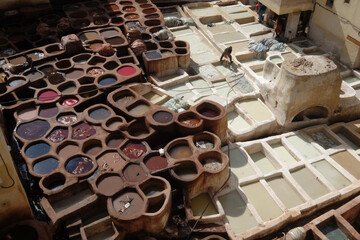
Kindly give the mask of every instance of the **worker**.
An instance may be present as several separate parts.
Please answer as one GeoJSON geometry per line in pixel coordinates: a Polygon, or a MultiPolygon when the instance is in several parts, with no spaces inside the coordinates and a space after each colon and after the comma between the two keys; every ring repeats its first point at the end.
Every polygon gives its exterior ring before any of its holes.
{"type": "Polygon", "coordinates": [[[260,2],[259,4],[258,0],[255,6],[256,13],[259,13],[260,2]]]}
{"type": "Polygon", "coordinates": [[[276,25],[275,30],[273,34],[273,38],[274,37],[276,33],[276,38],[279,38],[281,33],[283,29],[283,27],[280,21],[279,22],[279,17],[276,21],[276,25]]]}
{"type": "Polygon", "coordinates": [[[221,63],[223,59],[225,56],[225,59],[229,60],[230,63],[233,63],[231,54],[232,52],[232,46],[230,46],[226,48],[225,49],[222,54],[220,58],[221,63]]]}
{"type": "Polygon", "coordinates": [[[259,14],[259,23],[262,23],[263,17],[264,14],[266,10],[266,6],[262,4],[260,4],[259,11],[258,16],[259,14]]]}

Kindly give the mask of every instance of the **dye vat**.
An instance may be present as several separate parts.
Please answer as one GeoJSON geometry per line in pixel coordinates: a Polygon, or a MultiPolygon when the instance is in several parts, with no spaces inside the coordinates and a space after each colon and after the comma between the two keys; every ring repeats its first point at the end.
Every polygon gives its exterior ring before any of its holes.
{"type": "Polygon", "coordinates": [[[15,80],[12,80],[7,84],[12,87],[17,87],[23,85],[26,81],[22,79],[13,79],[15,80]]]}
{"type": "Polygon", "coordinates": [[[236,149],[231,149],[229,153],[226,150],[225,153],[229,155],[228,156],[230,161],[231,171],[239,180],[257,173],[255,171],[249,163],[248,158],[243,151],[243,150],[235,148],[236,149]]]}
{"type": "Polygon", "coordinates": [[[149,101],[154,104],[156,104],[161,100],[162,96],[152,91],[151,91],[147,93],[142,96],[149,101]]]}
{"type": "Polygon", "coordinates": [[[193,213],[193,216],[200,216],[200,215],[204,216],[208,216],[218,214],[218,212],[213,202],[208,193],[201,193],[201,194],[195,197],[190,200],[191,209],[193,213]],[[207,207],[206,209],[205,211],[205,207],[207,207]]]}
{"type": "Polygon", "coordinates": [[[238,90],[243,94],[248,94],[254,92],[255,90],[251,84],[249,82],[245,76],[239,75],[232,75],[231,78],[232,86],[236,88],[238,90]]]}
{"type": "Polygon", "coordinates": [[[99,80],[99,84],[103,86],[109,85],[114,83],[117,82],[117,79],[113,77],[104,77],[106,78],[101,78],[103,79],[99,80]]]}
{"type": "Polygon", "coordinates": [[[123,216],[130,217],[140,214],[143,210],[144,206],[144,201],[139,194],[135,192],[125,191],[119,196],[114,198],[112,203],[114,208],[117,212],[123,216]]]}
{"type": "Polygon", "coordinates": [[[80,175],[85,174],[89,172],[93,169],[94,165],[93,161],[89,158],[81,156],[79,156],[77,157],[71,158],[66,164],[65,168],[67,172],[68,172],[75,175],[80,175]]]}
{"type": "Polygon", "coordinates": [[[280,216],[283,212],[265,188],[260,182],[256,182],[242,187],[243,190],[249,200],[254,206],[263,221],[268,221],[276,218],[280,216]]]}
{"type": "Polygon", "coordinates": [[[100,35],[105,38],[106,37],[110,37],[118,35],[119,33],[117,30],[113,29],[108,29],[110,30],[106,30],[100,31],[100,35]]]}
{"type": "Polygon", "coordinates": [[[221,81],[213,83],[213,85],[216,90],[219,94],[220,95],[226,99],[231,98],[236,96],[236,93],[230,88],[229,84],[225,81],[221,81]]]}
{"type": "Polygon", "coordinates": [[[42,73],[38,72],[40,71],[33,70],[25,73],[24,74],[25,76],[29,78],[30,82],[33,82],[41,78],[42,78],[42,73]]]}
{"type": "Polygon", "coordinates": [[[205,170],[213,171],[217,171],[223,167],[222,163],[219,159],[213,158],[209,157],[211,158],[206,158],[202,160],[201,161],[202,164],[205,170]]]}
{"type": "Polygon", "coordinates": [[[144,194],[148,197],[154,196],[160,194],[164,189],[158,186],[152,186],[148,187],[144,189],[143,190],[144,194]]]}
{"type": "Polygon", "coordinates": [[[352,183],[346,178],[334,167],[328,162],[326,160],[322,160],[311,164],[337,189],[339,190],[348,186],[352,183]]]}
{"type": "Polygon", "coordinates": [[[80,101],[76,98],[67,98],[63,100],[61,104],[63,106],[68,106],[70,107],[75,105],[80,101]]]}
{"type": "Polygon", "coordinates": [[[199,112],[202,116],[210,118],[213,118],[219,116],[219,113],[218,112],[208,108],[203,108],[205,109],[201,109],[199,112]]]}
{"type": "Polygon", "coordinates": [[[116,102],[119,106],[124,107],[125,107],[131,104],[135,98],[134,96],[130,95],[124,95],[120,97],[121,98],[116,99],[116,102]]]}
{"type": "Polygon", "coordinates": [[[229,32],[225,33],[221,33],[213,35],[213,37],[216,43],[219,44],[224,43],[246,39],[246,37],[240,32],[229,32]]]}
{"type": "Polygon", "coordinates": [[[94,135],[97,133],[96,129],[92,126],[86,123],[81,123],[77,125],[73,128],[72,134],[72,138],[78,140],[82,140],[94,135]]]}
{"type": "Polygon", "coordinates": [[[241,115],[234,111],[228,113],[227,118],[228,116],[228,124],[229,128],[236,132],[239,131],[244,131],[250,128],[251,128],[251,126],[241,115]]]}
{"type": "Polygon", "coordinates": [[[147,178],[147,174],[144,170],[140,165],[133,164],[129,164],[123,171],[123,172],[125,179],[129,182],[140,182],[147,178]]]}
{"type": "Polygon", "coordinates": [[[263,174],[267,174],[271,172],[276,171],[277,169],[271,161],[267,158],[263,152],[258,152],[250,154],[250,156],[253,160],[259,169],[261,170],[263,174]]]}
{"type": "Polygon", "coordinates": [[[108,109],[101,107],[99,108],[94,109],[96,110],[91,110],[89,113],[89,115],[92,119],[97,120],[103,120],[107,118],[111,115],[111,113],[108,109]]]}
{"type": "Polygon", "coordinates": [[[300,195],[295,189],[287,180],[282,177],[276,177],[266,181],[275,193],[287,208],[289,209],[296,206],[303,204],[305,202],[301,197],[300,195]]]}
{"type": "Polygon", "coordinates": [[[172,96],[176,97],[181,98],[185,101],[186,101],[193,97],[194,95],[194,93],[186,87],[185,83],[181,83],[170,87],[166,89],[172,96]]]}
{"type": "Polygon", "coordinates": [[[345,233],[340,230],[337,223],[336,223],[335,219],[332,219],[324,225],[318,228],[329,240],[346,240],[350,239],[345,235],[345,233]]]}
{"type": "Polygon", "coordinates": [[[57,159],[51,157],[49,158],[48,158],[41,160],[37,162],[33,165],[33,171],[38,174],[43,175],[47,174],[55,170],[58,166],[59,162],[57,159]]]}
{"type": "Polygon", "coordinates": [[[234,65],[227,66],[220,63],[221,64],[215,64],[215,68],[225,76],[231,75],[237,72],[237,69],[232,66],[234,65]]]}
{"type": "Polygon", "coordinates": [[[192,14],[193,14],[198,17],[210,16],[219,15],[219,13],[215,8],[209,7],[198,7],[196,8],[192,8],[190,9],[192,14]]]}
{"type": "Polygon", "coordinates": [[[186,181],[187,180],[191,180],[195,178],[196,177],[198,173],[196,167],[193,163],[187,162],[190,164],[184,163],[185,164],[180,164],[179,166],[174,168],[174,171],[177,176],[181,179],[186,181]]]}
{"type": "Polygon", "coordinates": [[[273,150],[279,155],[281,161],[282,161],[290,165],[294,164],[298,162],[290,153],[281,143],[276,143],[271,145],[270,145],[273,150]]]}
{"type": "Polygon", "coordinates": [[[128,111],[131,115],[133,115],[137,117],[144,115],[149,109],[150,111],[150,106],[146,104],[138,104],[133,107],[129,108],[128,111]]]}
{"type": "Polygon", "coordinates": [[[37,110],[34,108],[27,108],[23,110],[22,110],[17,113],[19,119],[24,120],[29,120],[33,118],[37,115],[37,110]]]}
{"type": "Polygon", "coordinates": [[[157,51],[154,51],[150,52],[146,52],[145,55],[148,59],[152,60],[154,59],[158,59],[162,58],[162,55],[157,51]]]}
{"type": "Polygon", "coordinates": [[[42,120],[35,120],[30,122],[22,124],[17,128],[17,131],[16,131],[19,136],[27,140],[34,140],[43,137],[50,128],[50,124],[46,121],[42,120]]]}
{"type": "Polygon", "coordinates": [[[153,113],[153,118],[156,122],[161,123],[167,123],[171,121],[172,121],[173,117],[173,115],[169,112],[163,111],[159,111],[154,114],[153,113]]]}
{"type": "Polygon", "coordinates": [[[103,154],[98,158],[97,157],[97,161],[99,168],[100,171],[115,172],[119,171],[124,165],[125,161],[123,160],[118,152],[110,151],[103,154]]]}
{"type": "Polygon", "coordinates": [[[282,63],[283,61],[281,57],[276,55],[270,57],[270,61],[275,64],[282,63]]]}
{"type": "Polygon", "coordinates": [[[84,74],[83,70],[79,69],[75,69],[65,74],[65,77],[71,79],[76,79],[80,78],[84,74]]]}
{"type": "Polygon", "coordinates": [[[195,79],[190,81],[191,84],[198,93],[203,96],[214,94],[213,93],[211,89],[205,80],[201,79],[195,79]]]}
{"type": "Polygon", "coordinates": [[[124,183],[121,177],[116,175],[111,175],[113,176],[107,176],[101,179],[97,184],[97,188],[100,193],[106,196],[111,196],[115,194],[116,192],[120,191],[123,187],[123,183],[124,183]]]}
{"type": "Polygon", "coordinates": [[[186,144],[180,144],[173,147],[169,150],[169,153],[172,158],[179,159],[186,158],[192,156],[193,153],[192,152],[191,148],[186,144]]]}
{"type": "Polygon", "coordinates": [[[355,150],[359,149],[360,143],[359,144],[359,139],[347,129],[345,128],[340,128],[342,129],[337,132],[336,131],[336,135],[340,138],[348,145],[353,149],[355,150]]]}
{"type": "Polygon", "coordinates": [[[292,135],[294,136],[287,137],[287,139],[292,146],[292,147],[296,149],[297,153],[307,160],[311,159],[312,158],[318,157],[322,154],[302,136],[300,135],[292,135]]]}
{"type": "Polygon", "coordinates": [[[27,148],[26,147],[25,154],[26,156],[31,158],[35,158],[39,157],[48,153],[50,149],[50,145],[44,142],[41,142],[33,144],[32,145],[27,148]]]}
{"type": "Polygon", "coordinates": [[[99,38],[99,37],[98,33],[94,31],[89,31],[91,32],[85,32],[79,35],[79,39],[83,41],[91,40],[95,40],[99,38]]]}
{"type": "Polygon", "coordinates": [[[252,117],[255,121],[259,122],[268,121],[272,119],[273,117],[272,113],[270,111],[263,103],[256,99],[252,99],[248,100],[245,100],[237,103],[237,106],[252,117]]]}
{"type": "Polygon", "coordinates": [[[258,223],[253,215],[240,195],[236,190],[234,190],[226,194],[218,197],[221,205],[225,213],[226,219],[230,226],[232,231],[236,234],[241,233],[258,225],[258,223]]]}
{"type": "Polygon", "coordinates": [[[202,150],[210,150],[214,148],[214,143],[208,140],[199,140],[194,142],[196,147],[202,150]]]}
{"type": "Polygon", "coordinates": [[[57,120],[60,123],[65,125],[69,125],[76,122],[77,120],[77,116],[74,114],[69,114],[67,115],[63,115],[58,117],[57,120]]]}
{"type": "Polygon", "coordinates": [[[360,162],[351,154],[347,151],[343,151],[331,155],[330,157],[333,159],[342,167],[357,179],[360,179],[360,162]]]}
{"type": "Polygon", "coordinates": [[[64,128],[57,128],[53,130],[47,138],[49,140],[52,142],[56,143],[60,142],[64,140],[68,137],[68,133],[69,133],[68,129],[64,128]]]}
{"type": "Polygon", "coordinates": [[[93,68],[89,70],[88,69],[87,74],[94,77],[102,75],[105,71],[103,69],[99,68],[93,68]]]}
{"type": "Polygon", "coordinates": [[[200,120],[196,118],[188,117],[186,119],[185,117],[182,121],[181,119],[181,123],[189,127],[195,127],[199,125],[200,124],[200,120]]]}
{"type": "Polygon", "coordinates": [[[130,76],[135,74],[136,73],[136,69],[134,67],[128,66],[124,66],[126,67],[122,67],[117,70],[117,73],[122,76],[130,76]]]}
{"type": "Polygon", "coordinates": [[[167,159],[165,157],[157,156],[153,156],[146,160],[145,163],[146,167],[151,171],[153,171],[163,169],[167,167],[168,165],[167,159]]]}
{"type": "Polygon", "coordinates": [[[325,149],[334,148],[338,146],[339,144],[329,137],[323,132],[321,131],[317,131],[319,132],[316,132],[309,134],[312,139],[316,142],[322,147],[325,149]]]}
{"type": "Polygon", "coordinates": [[[220,24],[222,23],[218,23],[211,25],[207,25],[207,30],[208,30],[213,34],[215,34],[225,32],[234,32],[235,30],[236,29],[232,26],[228,24],[224,23],[220,24]]]}
{"type": "Polygon", "coordinates": [[[112,135],[107,141],[106,143],[108,147],[112,148],[116,148],[123,142],[124,138],[122,136],[118,135],[112,135]]]}
{"type": "Polygon", "coordinates": [[[55,116],[58,112],[58,108],[55,106],[56,107],[42,108],[41,108],[39,112],[39,116],[45,118],[51,118],[55,116]]]}
{"type": "Polygon", "coordinates": [[[54,91],[50,90],[46,90],[48,91],[45,91],[39,94],[38,99],[39,101],[46,102],[54,100],[58,97],[58,94],[54,91]]]}
{"type": "Polygon", "coordinates": [[[301,169],[295,171],[291,173],[291,175],[312,199],[316,199],[328,193],[329,191],[318,179],[309,169],[305,168],[301,168],[301,169]]]}
{"type": "Polygon", "coordinates": [[[128,142],[122,149],[123,153],[128,157],[131,159],[136,159],[140,158],[143,154],[147,152],[146,146],[140,143],[138,143],[128,142]]]}

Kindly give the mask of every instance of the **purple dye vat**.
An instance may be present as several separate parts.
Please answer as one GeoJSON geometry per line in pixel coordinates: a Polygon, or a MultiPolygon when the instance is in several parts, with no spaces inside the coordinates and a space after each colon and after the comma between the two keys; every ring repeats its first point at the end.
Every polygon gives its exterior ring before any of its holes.
{"type": "Polygon", "coordinates": [[[58,112],[58,108],[55,106],[56,107],[44,108],[40,109],[39,114],[40,117],[46,118],[50,118],[55,116],[58,112]]]}
{"type": "Polygon", "coordinates": [[[125,145],[125,146],[122,150],[126,156],[132,159],[136,159],[141,157],[147,150],[146,151],[146,146],[140,143],[134,143],[130,142],[125,145]]]}
{"type": "Polygon", "coordinates": [[[92,169],[94,165],[92,160],[86,157],[79,156],[73,158],[68,161],[65,168],[66,168],[66,171],[75,175],[85,174],[86,173],[92,170],[92,169]]]}
{"type": "Polygon", "coordinates": [[[92,126],[86,123],[81,123],[73,128],[72,138],[74,139],[81,140],[85,139],[91,136],[96,134],[97,133],[96,129],[92,126]]]}
{"type": "Polygon", "coordinates": [[[17,130],[17,134],[21,137],[27,140],[34,140],[43,137],[48,130],[50,129],[50,125],[47,121],[43,120],[36,120],[26,123],[20,125],[17,130]]]}
{"type": "Polygon", "coordinates": [[[77,120],[77,116],[74,114],[68,114],[70,115],[65,115],[58,117],[57,121],[60,123],[67,125],[69,125],[76,122],[77,120]]]}
{"type": "Polygon", "coordinates": [[[53,142],[55,143],[60,142],[67,138],[68,136],[68,131],[69,133],[68,129],[60,128],[56,128],[58,129],[54,129],[47,138],[48,139],[53,142]]]}

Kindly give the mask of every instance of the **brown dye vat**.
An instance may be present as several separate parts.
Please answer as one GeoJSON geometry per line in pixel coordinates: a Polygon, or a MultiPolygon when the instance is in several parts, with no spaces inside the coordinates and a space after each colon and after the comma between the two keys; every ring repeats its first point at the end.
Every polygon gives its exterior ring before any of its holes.
{"type": "Polygon", "coordinates": [[[120,106],[123,107],[129,106],[133,101],[136,98],[132,95],[124,95],[119,98],[117,98],[115,102],[120,106]]]}
{"type": "Polygon", "coordinates": [[[147,178],[147,174],[141,166],[136,164],[130,164],[126,166],[123,171],[123,174],[125,178],[128,182],[141,182],[147,178]]]}
{"type": "Polygon", "coordinates": [[[151,156],[145,160],[144,161],[145,164],[147,168],[151,171],[163,169],[167,167],[168,165],[167,159],[165,157],[157,156],[151,156]]]}
{"type": "Polygon", "coordinates": [[[151,19],[160,18],[160,15],[158,14],[148,14],[150,15],[145,15],[145,18],[151,19]]]}
{"type": "Polygon", "coordinates": [[[110,5],[105,5],[105,8],[109,11],[115,11],[119,10],[119,7],[115,4],[108,4],[110,5]]]}
{"type": "Polygon", "coordinates": [[[192,156],[192,154],[193,154],[191,149],[187,144],[183,143],[179,144],[173,144],[176,146],[171,147],[169,151],[169,155],[173,158],[178,159],[186,158],[192,156]]]}
{"type": "Polygon", "coordinates": [[[144,9],[143,12],[145,14],[149,14],[153,13],[157,11],[158,10],[154,8],[150,8],[148,9],[144,9]]]}
{"type": "Polygon", "coordinates": [[[90,49],[91,49],[95,51],[96,51],[100,48],[102,47],[103,43],[101,42],[97,42],[90,44],[90,47],[89,45],[90,49]]]}
{"type": "Polygon", "coordinates": [[[18,117],[19,118],[26,121],[27,120],[33,119],[36,115],[37,111],[35,108],[27,108],[23,110],[22,110],[17,113],[18,117]]]}
{"type": "Polygon", "coordinates": [[[109,19],[106,17],[94,17],[93,21],[95,25],[103,25],[108,23],[109,19]]]}
{"type": "Polygon", "coordinates": [[[43,179],[42,182],[43,187],[51,191],[55,191],[59,190],[65,185],[66,179],[64,175],[60,173],[55,173],[53,174],[48,176],[43,179]]]}
{"type": "Polygon", "coordinates": [[[149,8],[154,6],[151,4],[141,4],[140,7],[143,8],[149,8]]]}
{"type": "Polygon", "coordinates": [[[58,148],[57,152],[59,156],[63,156],[67,157],[73,155],[74,153],[78,153],[80,151],[79,147],[76,143],[72,143],[71,142],[63,144],[58,148]]]}
{"type": "Polygon", "coordinates": [[[18,57],[9,59],[9,63],[14,64],[12,65],[16,65],[25,64],[27,62],[26,58],[23,56],[18,57]]]}
{"type": "Polygon", "coordinates": [[[173,116],[170,112],[164,111],[159,111],[153,114],[153,118],[156,122],[161,123],[167,123],[173,120],[173,116]]]}
{"type": "Polygon", "coordinates": [[[81,69],[75,69],[65,74],[66,78],[73,79],[77,79],[84,75],[84,71],[81,69]]]}
{"type": "Polygon", "coordinates": [[[110,29],[106,30],[100,31],[100,35],[105,38],[111,37],[115,36],[119,34],[119,31],[118,31],[114,29],[110,29]]]}
{"type": "Polygon", "coordinates": [[[106,143],[108,147],[112,148],[116,148],[124,141],[124,137],[119,134],[114,134],[110,135],[107,139],[106,143]]]}
{"type": "Polygon", "coordinates": [[[90,59],[91,55],[89,54],[80,54],[78,55],[73,57],[72,59],[75,63],[80,64],[84,64],[90,59]]]}
{"type": "Polygon", "coordinates": [[[123,5],[128,6],[126,5],[130,5],[134,4],[130,1],[121,1],[120,4],[123,5]]]}
{"type": "Polygon", "coordinates": [[[62,94],[67,94],[75,92],[75,91],[77,88],[75,84],[76,83],[70,82],[68,82],[58,87],[59,91],[61,91],[62,94]]]}
{"type": "Polygon", "coordinates": [[[98,33],[94,31],[89,31],[91,32],[85,32],[79,35],[79,39],[83,41],[91,40],[95,40],[99,38],[99,37],[98,33]]]}
{"type": "Polygon", "coordinates": [[[127,19],[138,19],[139,17],[139,15],[137,14],[130,13],[132,14],[126,14],[125,17],[127,19]]]}
{"type": "Polygon", "coordinates": [[[108,70],[113,70],[119,66],[119,64],[113,61],[109,61],[111,62],[106,62],[108,63],[104,64],[104,67],[108,70]]]}
{"type": "Polygon", "coordinates": [[[106,121],[105,126],[105,128],[103,125],[103,129],[104,128],[108,130],[113,131],[119,130],[122,125],[124,122],[124,120],[120,117],[114,117],[110,118],[110,119],[106,121]]]}
{"type": "Polygon", "coordinates": [[[195,127],[199,125],[200,121],[199,119],[195,118],[188,117],[184,119],[180,122],[187,126],[191,127],[195,127]]]}
{"type": "Polygon", "coordinates": [[[141,156],[147,152],[146,146],[143,144],[142,143],[128,142],[122,149],[122,151],[125,155],[131,159],[137,159],[141,157],[141,156]]]}
{"type": "Polygon", "coordinates": [[[141,214],[143,210],[144,206],[144,201],[139,194],[133,191],[129,190],[123,192],[118,196],[113,199],[112,203],[114,208],[122,217],[126,217],[130,218],[141,214]]]}
{"type": "Polygon", "coordinates": [[[84,143],[83,150],[84,153],[90,155],[96,155],[101,152],[102,148],[102,146],[101,141],[93,139],[84,143]]]}
{"type": "Polygon", "coordinates": [[[105,196],[109,196],[108,197],[112,196],[123,188],[124,184],[124,183],[121,177],[117,175],[110,175],[106,174],[99,177],[96,182],[97,182],[97,189],[99,193],[105,196]]]}
{"type": "Polygon", "coordinates": [[[119,37],[111,37],[113,38],[108,38],[105,40],[106,42],[111,44],[112,45],[120,45],[125,43],[125,40],[123,38],[119,37]]]}
{"type": "Polygon", "coordinates": [[[62,141],[68,137],[68,134],[69,132],[67,128],[55,128],[50,134],[50,135],[46,138],[52,142],[57,143],[62,141]]]}
{"type": "Polygon", "coordinates": [[[44,108],[40,107],[39,114],[40,117],[46,118],[50,118],[55,116],[58,112],[58,108],[55,106],[53,107],[49,107],[45,108],[44,106],[44,108]]]}
{"type": "Polygon", "coordinates": [[[113,151],[109,151],[100,155],[97,159],[100,171],[107,171],[118,172],[124,166],[125,162],[121,157],[118,152],[113,151]]]}
{"type": "Polygon", "coordinates": [[[192,180],[197,176],[198,172],[195,164],[192,162],[186,161],[188,162],[182,162],[179,166],[175,167],[172,171],[183,181],[187,181],[192,180]]]}
{"type": "Polygon", "coordinates": [[[136,10],[136,8],[132,6],[127,6],[123,8],[123,11],[126,12],[135,12],[136,10]]]}

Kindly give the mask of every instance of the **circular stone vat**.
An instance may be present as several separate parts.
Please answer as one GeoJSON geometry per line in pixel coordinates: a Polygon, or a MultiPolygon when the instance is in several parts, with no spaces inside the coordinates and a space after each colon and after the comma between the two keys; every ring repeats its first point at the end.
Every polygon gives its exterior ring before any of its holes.
{"type": "Polygon", "coordinates": [[[105,196],[110,197],[112,196],[123,188],[124,184],[124,182],[122,179],[119,175],[111,174],[104,174],[97,179],[96,184],[97,188],[99,192],[100,193],[105,196]]]}
{"type": "Polygon", "coordinates": [[[57,123],[58,122],[65,125],[69,125],[75,123],[77,120],[77,116],[73,113],[62,113],[61,115],[60,113],[57,119],[57,123]]]}
{"type": "Polygon", "coordinates": [[[106,121],[105,125],[109,130],[113,131],[118,130],[121,125],[123,124],[123,120],[119,117],[114,117],[110,118],[110,119],[106,121]]]}
{"type": "Polygon", "coordinates": [[[103,69],[96,67],[94,68],[90,68],[87,72],[87,74],[94,77],[102,75],[105,71],[103,69]]]}
{"type": "Polygon", "coordinates": [[[136,122],[135,122],[130,125],[129,124],[128,130],[127,130],[129,134],[133,137],[139,138],[143,138],[147,136],[150,133],[148,128],[146,126],[144,121],[138,121],[136,122]]]}
{"type": "Polygon", "coordinates": [[[215,138],[213,135],[206,133],[201,133],[194,135],[193,140],[194,145],[199,149],[204,150],[210,150],[214,148],[215,146],[215,138]]]}
{"type": "Polygon", "coordinates": [[[48,108],[41,106],[39,112],[39,116],[45,118],[51,118],[55,116],[58,112],[58,108],[56,106],[52,107],[46,107],[48,108]]]}
{"type": "Polygon", "coordinates": [[[105,69],[110,70],[112,70],[118,67],[119,66],[118,63],[117,63],[114,61],[109,61],[111,62],[106,62],[108,63],[104,64],[105,69]]]}
{"type": "Polygon", "coordinates": [[[39,142],[32,144],[26,148],[25,153],[26,156],[30,158],[35,158],[39,157],[48,153],[50,149],[50,145],[44,142],[39,142]]]}
{"type": "Polygon", "coordinates": [[[132,92],[131,92],[127,90],[123,90],[125,91],[121,91],[115,94],[114,93],[113,99],[116,103],[118,105],[121,107],[126,107],[130,105],[133,101],[135,98],[135,97],[132,92]]]}
{"type": "Polygon", "coordinates": [[[157,9],[153,8],[147,8],[149,9],[144,9],[143,12],[145,14],[149,14],[153,13],[157,11],[157,9]]]}
{"type": "Polygon", "coordinates": [[[146,146],[144,144],[140,143],[132,142],[130,141],[121,149],[124,154],[131,159],[137,159],[141,157],[141,156],[147,152],[146,146]]]}
{"type": "Polygon", "coordinates": [[[104,40],[108,43],[109,43],[114,46],[123,44],[124,42],[125,44],[125,40],[121,37],[111,37],[113,38],[108,38],[104,40]]]}
{"type": "Polygon", "coordinates": [[[138,101],[136,102],[127,108],[127,109],[129,113],[130,114],[136,117],[140,117],[144,115],[144,114],[150,110],[150,106],[146,102],[142,101],[138,101]]]}
{"type": "Polygon", "coordinates": [[[82,140],[87,138],[96,134],[97,132],[95,128],[87,123],[81,123],[73,127],[72,138],[78,140],[82,140]]]}
{"type": "Polygon", "coordinates": [[[89,26],[91,22],[89,21],[91,20],[85,19],[81,19],[73,21],[72,26],[76,29],[84,28],[85,27],[89,26]]]}
{"type": "Polygon", "coordinates": [[[78,144],[74,142],[67,141],[59,146],[56,151],[58,155],[63,157],[66,156],[71,156],[80,151],[78,144]]]}
{"type": "Polygon", "coordinates": [[[221,169],[223,167],[222,156],[219,152],[211,151],[207,152],[206,152],[200,155],[199,156],[198,158],[204,169],[210,171],[217,171],[221,169]]]}
{"type": "Polygon", "coordinates": [[[130,14],[125,14],[124,18],[125,16],[125,19],[132,19],[130,20],[134,19],[138,19],[139,17],[139,15],[134,13],[128,13],[130,14]]]}
{"type": "Polygon", "coordinates": [[[148,14],[150,15],[146,15],[145,18],[151,19],[160,18],[160,15],[158,14],[148,14]]]}
{"type": "Polygon", "coordinates": [[[115,134],[112,134],[107,137],[106,144],[109,148],[116,148],[124,141],[124,137],[121,135],[117,133],[113,133],[115,134]]]}
{"type": "Polygon", "coordinates": [[[59,72],[53,71],[51,72],[47,75],[47,76],[50,83],[54,85],[64,82],[65,80],[64,74],[59,72]]]}
{"type": "Polygon", "coordinates": [[[140,188],[147,197],[152,197],[157,195],[164,191],[166,187],[166,184],[162,181],[158,179],[149,179],[149,180],[141,184],[140,188]]]}
{"type": "Polygon", "coordinates": [[[111,37],[115,36],[119,34],[119,31],[118,31],[114,29],[109,29],[101,31],[100,30],[100,35],[105,38],[111,37]]]}
{"type": "Polygon", "coordinates": [[[31,119],[34,118],[37,114],[37,109],[30,107],[28,108],[26,108],[18,112],[17,113],[18,118],[19,118],[26,121],[31,119]]]}
{"type": "Polygon", "coordinates": [[[117,82],[117,80],[114,76],[110,75],[106,76],[104,76],[104,77],[100,79],[98,83],[103,86],[105,86],[113,84],[117,82]]]}
{"type": "Polygon", "coordinates": [[[136,73],[136,69],[133,67],[129,66],[126,66],[119,68],[117,71],[118,74],[122,76],[130,76],[135,74],[136,73]]]}
{"type": "Polygon", "coordinates": [[[171,147],[168,151],[169,154],[172,158],[177,159],[187,158],[191,156],[193,154],[191,149],[187,142],[183,140],[179,140],[181,141],[175,142],[173,143],[171,147]]]}
{"type": "Polygon", "coordinates": [[[65,98],[61,103],[62,106],[72,106],[76,105],[79,101],[77,98],[73,97],[69,98],[65,98]]]}
{"type": "Polygon", "coordinates": [[[97,120],[103,120],[107,118],[111,115],[111,112],[109,110],[104,107],[97,107],[89,110],[89,115],[92,119],[97,120]]]}
{"type": "Polygon", "coordinates": [[[198,172],[195,163],[194,163],[190,161],[185,161],[187,162],[183,162],[178,166],[176,167],[172,170],[178,177],[179,178],[184,181],[190,181],[194,179],[197,176],[198,172]]]}
{"type": "Polygon", "coordinates": [[[82,156],[77,156],[73,158],[69,159],[65,166],[66,171],[72,174],[76,175],[80,175],[85,174],[89,172],[93,169],[94,165],[93,161],[89,158],[82,156]]]}
{"type": "Polygon", "coordinates": [[[115,197],[113,198],[112,203],[114,208],[120,215],[122,217],[130,218],[138,215],[142,213],[143,211],[144,205],[144,201],[141,197],[135,190],[130,189],[126,189],[123,191],[115,197]]]}
{"type": "Polygon", "coordinates": [[[47,121],[43,120],[35,120],[30,122],[22,124],[17,128],[17,134],[21,137],[27,140],[34,140],[43,137],[48,130],[50,129],[50,125],[47,121]]]}
{"type": "Polygon", "coordinates": [[[80,64],[84,64],[90,59],[91,55],[89,54],[79,54],[81,55],[74,56],[72,59],[75,63],[80,64]]]}
{"type": "Polygon", "coordinates": [[[33,82],[42,78],[43,77],[42,73],[36,70],[31,70],[29,71],[28,71],[25,73],[23,74],[31,81],[29,82],[33,82]]]}
{"type": "Polygon", "coordinates": [[[45,90],[41,92],[38,96],[38,100],[44,102],[52,101],[56,99],[58,96],[57,92],[56,92],[52,90],[45,90]]]}
{"type": "Polygon", "coordinates": [[[53,171],[58,167],[59,161],[56,159],[52,157],[48,158],[46,158],[36,162],[33,166],[33,171],[38,174],[43,175],[45,175],[53,171]]]}
{"type": "Polygon", "coordinates": [[[123,171],[123,174],[125,178],[128,182],[140,182],[147,178],[147,174],[141,166],[136,164],[130,164],[126,166],[123,171]]]}
{"type": "Polygon", "coordinates": [[[66,60],[62,60],[55,63],[55,66],[59,69],[66,69],[70,67],[71,67],[72,64],[71,63],[69,60],[65,59],[66,60]]]}
{"type": "Polygon", "coordinates": [[[75,91],[77,88],[74,82],[69,81],[65,83],[58,87],[59,91],[61,91],[62,94],[67,94],[75,92],[75,91]]]}
{"type": "Polygon", "coordinates": [[[155,154],[156,155],[151,155],[146,157],[144,161],[144,163],[149,170],[152,171],[160,170],[166,168],[168,165],[167,159],[164,157],[159,156],[155,154]]]}
{"type": "Polygon", "coordinates": [[[15,78],[11,78],[8,83],[9,86],[14,87],[18,87],[25,84],[26,82],[26,80],[22,78],[18,77],[13,77],[15,78]]]}
{"type": "Polygon", "coordinates": [[[161,123],[167,123],[173,120],[173,116],[172,113],[165,111],[159,111],[153,114],[153,118],[156,122],[161,123]]]}
{"type": "Polygon", "coordinates": [[[69,79],[77,79],[84,75],[84,71],[81,69],[75,69],[65,74],[65,77],[69,79]]]}
{"type": "Polygon", "coordinates": [[[52,191],[56,191],[62,188],[64,185],[66,181],[66,179],[64,175],[60,173],[55,173],[53,174],[48,176],[43,179],[42,184],[45,188],[52,191]]]}
{"type": "Polygon", "coordinates": [[[214,118],[218,116],[219,116],[220,112],[220,108],[219,110],[218,107],[210,103],[206,103],[206,102],[202,104],[201,104],[197,107],[196,111],[204,117],[210,118],[214,118]]]}
{"type": "Polygon", "coordinates": [[[96,155],[101,152],[102,148],[102,146],[101,141],[93,139],[90,140],[84,143],[83,150],[84,153],[88,155],[96,155]]]}
{"type": "Polygon", "coordinates": [[[135,12],[136,10],[137,9],[133,6],[127,6],[123,8],[123,12],[135,12]]]}
{"type": "Polygon", "coordinates": [[[60,142],[64,140],[68,137],[69,131],[67,128],[61,128],[57,127],[51,132],[47,138],[49,140],[52,142],[56,143],[60,142]]]}
{"type": "Polygon", "coordinates": [[[110,20],[106,17],[101,16],[103,17],[96,16],[98,17],[94,17],[93,19],[93,23],[96,25],[104,25],[108,23],[109,21],[110,20]]]}
{"type": "Polygon", "coordinates": [[[120,4],[123,5],[128,6],[126,5],[130,5],[134,4],[130,1],[121,1],[120,4]]]}
{"type": "MultiPolygon", "coordinates": [[[[154,6],[151,4],[141,4],[140,7],[143,8],[149,8],[154,6]]],[[[159,25],[158,23],[157,25],[159,25]]]]}

